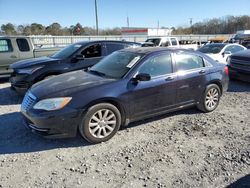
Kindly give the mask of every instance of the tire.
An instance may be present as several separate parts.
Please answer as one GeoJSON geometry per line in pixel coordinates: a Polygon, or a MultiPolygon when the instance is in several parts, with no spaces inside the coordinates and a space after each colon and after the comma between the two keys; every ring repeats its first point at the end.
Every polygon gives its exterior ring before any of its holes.
{"type": "Polygon", "coordinates": [[[214,84],[211,84],[207,86],[205,91],[198,105],[197,106],[198,109],[202,111],[208,113],[206,112],[211,112],[215,110],[219,104],[220,99],[221,95],[221,91],[218,85],[214,84]]]}
{"type": "Polygon", "coordinates": [[[83,118],[82,122],[79,126],[79,131],[82,137],[90,143],[96,144],[97,143],[104,142],[112,138],[116,133],[119,129],[121,124],[121,114],[119,110],[113,105],[108,103],[101,103],[93,106],[88,109],[83,118]]]}

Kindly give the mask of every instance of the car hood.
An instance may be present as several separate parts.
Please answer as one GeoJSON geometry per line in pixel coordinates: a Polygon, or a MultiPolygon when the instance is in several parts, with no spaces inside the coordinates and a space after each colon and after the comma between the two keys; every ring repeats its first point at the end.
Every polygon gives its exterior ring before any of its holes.
{"type": "Polygon", "coordinates": [[[41,65],[45,63],[52,62],[56,62],[61,60],[59,59],[57,59],[49,57],[38,57],[40,58],[35,58],[23,60],[17,62],[11,65],[10,66],[11,69],[14,69],[27,68],[31,66],[37,65],[41,65]]]}
{"type": "Polygon", "coordinates": [[[115,81],[115,79],[112,79],[98,76],[88,73],[83,70],[78,70],[80,71],[76,71],[67,73],[50,78],[37,83],[37,84],[33,85],[31,89],[30,88],[31,93],[40,99],[55,97],[60,97],[69,96],[73,93],[78,91],[83,90],[100,85],[115,81]]]}
{"type": "Polygon", "coordinates": [[[243,58],[248,58],[249,60],[250,56],[250,50],[244,50],[233,54],[231,57],[239,57],[245,59],[243,58]]]}

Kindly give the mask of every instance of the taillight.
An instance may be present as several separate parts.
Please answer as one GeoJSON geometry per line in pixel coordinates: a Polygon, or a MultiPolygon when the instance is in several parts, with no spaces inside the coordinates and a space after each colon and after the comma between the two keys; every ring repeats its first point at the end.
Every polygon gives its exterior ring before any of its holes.
{"type": "Polygon", "coordinates": [[[225,66],[224,69],[225,74],[228,75],[229,75],[229,71],[228,66],[225,66]]]}

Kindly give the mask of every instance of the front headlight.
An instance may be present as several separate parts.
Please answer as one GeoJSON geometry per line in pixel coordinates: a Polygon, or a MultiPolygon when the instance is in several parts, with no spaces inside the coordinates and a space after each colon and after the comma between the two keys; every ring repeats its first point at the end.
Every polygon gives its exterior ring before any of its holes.
{"type": "Polygon", "coordinates": [[[40,69],[44,67],[42,66],[38,66],[40,67],[35,67],[24,69],[26,68],[22,69],[18,69],[17,72],[17,73],[22,74],[31,74],[40,69]]]}
{"type": "Polygon", "coordinates": [[[63,98],[54,98],[46,99],[42,100],[35,104],[33,108],[36,109],[44,110],[49,111],[57,110],[62,108],[68,104],[71,100],[73,98],[69,97],[65,97],[63,98]]]}

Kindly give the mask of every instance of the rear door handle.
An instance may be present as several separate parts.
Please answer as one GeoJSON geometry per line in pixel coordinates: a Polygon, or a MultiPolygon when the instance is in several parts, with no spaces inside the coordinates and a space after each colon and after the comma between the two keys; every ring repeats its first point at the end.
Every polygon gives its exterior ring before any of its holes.
{"type": "Polygon", "coordinates": [[[199,74],[204,74],[205,72],[205,70],[201,70],[200,72],[199,70],[199,74]]]}
{"type": "Polygon", "coordinates": [[[174,80],[174,76],[170,76],[165,79],[167,81],[169,81],[174,80]]]}

